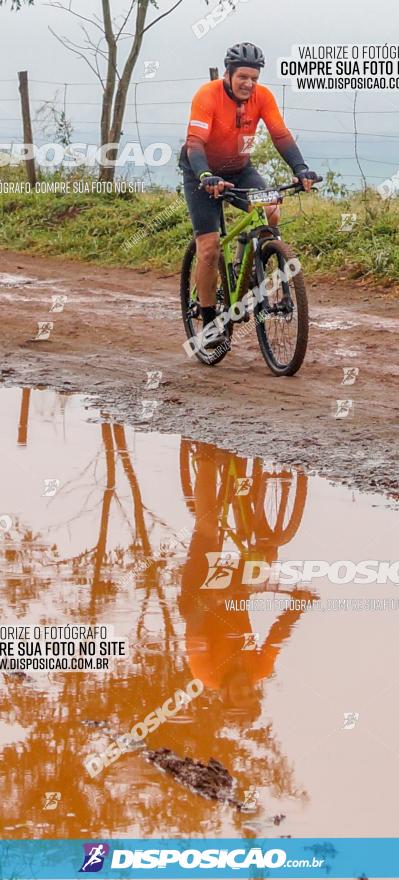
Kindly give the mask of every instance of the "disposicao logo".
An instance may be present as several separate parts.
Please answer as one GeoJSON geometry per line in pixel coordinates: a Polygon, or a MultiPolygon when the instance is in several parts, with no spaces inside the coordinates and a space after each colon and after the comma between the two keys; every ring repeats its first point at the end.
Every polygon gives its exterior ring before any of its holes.
{"type": "Polygon", "coordinates": [[[95,844],[91,843],[83,844],[85,854],[82,866],[79,871],[87,873],[98,872],[102,870],[104,864],[104,860],[109,852],[109,845],[104,843],[95,844]]]}

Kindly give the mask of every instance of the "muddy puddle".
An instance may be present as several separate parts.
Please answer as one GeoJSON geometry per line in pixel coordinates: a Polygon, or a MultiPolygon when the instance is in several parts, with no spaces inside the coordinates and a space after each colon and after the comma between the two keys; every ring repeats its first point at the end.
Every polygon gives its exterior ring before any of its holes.
{"type": "Polygon", "coordinates": [[[107,671],[0,671],[0,760],[1,832],[8,838],[248,836],[397,836],[395,785],[399,757],[398,682],[399,589],[383,565],[379,570],[380,583],[336,583],[330,573],[301,584],[284,582],[277,564],[314,560],[351,565],[367,560],[393,562],[397,557],[397,511],[376,495],[360,494],[287,466],[241,457],[208,445],[110,423],[107,414],[89,408],[82,397],[37,390],[4,389],[0,393],[2,434],[0,536],[1,626],[107,626],[128,649],[107,671]],[[134,728],[142,734],[140,747],[120,749],[121,738],[134,728]],[[154,730],[147,717],[153,712],[159,723],[154,730]]]}

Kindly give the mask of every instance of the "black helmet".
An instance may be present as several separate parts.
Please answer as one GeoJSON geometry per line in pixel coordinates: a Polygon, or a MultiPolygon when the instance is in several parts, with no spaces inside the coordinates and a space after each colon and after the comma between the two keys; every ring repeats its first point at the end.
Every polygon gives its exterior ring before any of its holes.
{"type": "Polygon", "coordinates": [[[236,44],[227,50],[225,61],[226,68],[230,68],[232,66],[245,66],[259,69],[259,70],[265,66],[265,58],[262,50],[251,43],[246,42],[244,43],[236,44]]]}

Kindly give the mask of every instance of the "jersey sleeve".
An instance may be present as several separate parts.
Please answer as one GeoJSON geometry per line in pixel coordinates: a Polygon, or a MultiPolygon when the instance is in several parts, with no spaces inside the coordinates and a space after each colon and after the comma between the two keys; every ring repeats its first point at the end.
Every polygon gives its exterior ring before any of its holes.
{"type": "Polygon", "coordinates": [[[295,173],[308,167],[305,162],[301,153],[290,131],[287,127],[281,114],[276,101],[273,95],[266,87],[260,86],[260,101],[259,108],[260,116],[265,123],[274,145],[282,157],[295,173]]]}
{"type": "Polygon", "coordinates": [[[201,141],[205,144],[209,141],[214,113],[214,103],[213,96],[209,94],[209,87],[207,86],[200,88],[194,97],[191,108],[190,118],[188,128],[188,138],[192,137],[201,141]]]}

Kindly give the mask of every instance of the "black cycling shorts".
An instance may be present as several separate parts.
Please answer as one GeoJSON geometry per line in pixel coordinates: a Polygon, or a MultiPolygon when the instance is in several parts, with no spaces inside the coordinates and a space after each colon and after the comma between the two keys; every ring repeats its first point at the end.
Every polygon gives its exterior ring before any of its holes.
{"type": "MultiPolygon", "coordinates": [[[[216,199],[204,190],[198,188],[200,182],[191,169],[183,168],[184,191],[194,231],[196,237],[203,234],[220,231],[220,216],[222,200],[216,199]]],[[[215,172],[215,174],[232,183],[239,188],[252,188],[265,189],[267,185],[264,179],[252,164],[248,163],[243,169],[237,172],[215,172]]],[[[249,203],[235,202],[231,199],[229,203],[233,204],[246,211],[249,203]]],[[[240,198],[246,199],[246,193],[240,193],[240,198]]]]}

